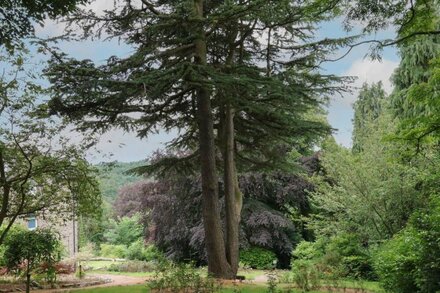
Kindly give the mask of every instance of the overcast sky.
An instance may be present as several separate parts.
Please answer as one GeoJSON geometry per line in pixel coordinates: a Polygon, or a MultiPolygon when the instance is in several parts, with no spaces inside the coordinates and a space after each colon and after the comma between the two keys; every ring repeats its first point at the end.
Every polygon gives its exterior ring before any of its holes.
{"type": "MultiPolygon", "coordinates": [[[[352,84],[355,88],[360,86],[365,82],[369,83],[382,81],[388,93],[392,90],[390,78],[399,61],[395,48],[387,48],[383,53],[381,62],[371,60],[365,57],[369,49],[368,44],[354,48],[348,56],[337,62],[323,63],[323,72],[330,74],[335,74],[343,76],[354,76],[358,79],[352,84]]],[[[96,149],[90,151],[88,157],[91,162],[111,161],[115,160],[127,162],[141,160],[149,157],[152,152],[163,147],[165,143],[174,137],[175,133],[162,133],[151,135],[148,139],[140,140],[132,133],[125,133],[119,130],[114,130],[104,135],[96,149]]],[[[131,48],[115,40],[107,41],[98,41],[73,42],[57,44],[60,48],[71,56],[80,59],[90,59],[98,63],[102,63],[109,57],[113,55],[122,57],[131,53],[131,48]]],[[[356,88],[352,94],[347,94],[343,97],[337,96],[333,98],[328,108],[328,122],[337,130],[334,135],[337,142],[347,147],[351,146],[352,123],[353,113],[352,105],[357,95],[356,88]]],[[[319,37],[337,37],[350,35],[342,30],[341,21],[333,21],[321,24],[319,31],[319,37]]],[[[52,37],[62,34],[64,25],[53,22],[46,22],[45,26],[36,30],[39,37],[52,37]]],[[[97,0],[90,7],[96,11],[100,11],[111,8],[113,1],[103,0],[97,0]]],[[[386,31],[378,35],[369,37],[384,38],[391,38],[394,34],[390,31],[386,31]]],[[[344,52],[335,52],[336,56],[344,52]]]]}

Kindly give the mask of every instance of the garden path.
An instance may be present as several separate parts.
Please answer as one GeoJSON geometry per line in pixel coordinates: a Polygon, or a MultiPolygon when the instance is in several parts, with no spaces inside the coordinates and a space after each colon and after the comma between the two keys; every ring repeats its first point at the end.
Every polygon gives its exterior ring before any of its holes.
{"type": "MultiPolygon", "coordinates": [[[[86,289],[93,288],[107,287],[120,286],[127,286],[131,285],[144,284],[148,277],[129,276],[119,275],[107,274],[92,274],[93,278],[97,278],[106,280],[106,283],[94,286],[87,286],[86,289]]],[[[31,292],[46,293],[69,292],[73,292],[79,288],[72,289],[74,288],[67,288],[63,289],[53,289],[35,290],[31,292]]]]}

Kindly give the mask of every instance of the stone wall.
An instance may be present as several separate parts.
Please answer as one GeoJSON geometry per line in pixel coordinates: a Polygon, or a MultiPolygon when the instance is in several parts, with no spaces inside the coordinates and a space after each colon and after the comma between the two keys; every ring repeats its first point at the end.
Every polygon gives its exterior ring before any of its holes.
{"type": "MultiPolygon", "coordinates": [[[[61,242],[65,249],[65,257],[74,257],[78,251],[79,237],[78,225],[78,221],[74,220],[68,220],[57,218],[44,216],[36,214],[35,217],[37,221],[37,228],[50,228],[54,231],[59,234],[61,242]]],[[[27,217],[22,217],[21,221],[27,228],[27,217]]]]}

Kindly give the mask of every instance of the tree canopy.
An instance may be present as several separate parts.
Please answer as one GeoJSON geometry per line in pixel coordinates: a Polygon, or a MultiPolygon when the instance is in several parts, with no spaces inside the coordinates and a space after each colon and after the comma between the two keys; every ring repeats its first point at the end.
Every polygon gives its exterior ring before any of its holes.
{"type": "Polygon", "coordinates": [[[36,83],[27,69],[23,68],[23,57],[14,55],[4,58],[5,62],[10,62],[10,71],[0,79],[1,116],[0,121],[0,189],[1,194],[0,213],[0,225],[6,225],[0,236],[0,244],[4,239],[7,233],[18,217],[32,213],[48,213],[47,217],[59,214],[64,214],[66,218],[83,213],[88,213],[93,215],[100,205],[100,194],[94,174],[94,170],[84,159],[82,149],[69,143],[69,139],[60,134],[62,127],[55,121],[46,117],[40,117],[37,110],[39,97],[44,94],[44,90],[36,83]]]}
{"type": "Polygon", "coordinates": [[[4,46],[8,51],[12,52],[15,48],[24,46],[22,42],[24,38],[30,37],[34,36],[36,24],[42,26],[47,19],[54,19],[61,16],[65,16],[76,8],[76,5],[88,3],[88,0],[55,0],[57,1],[41,0],[30,1],[22,0],[2,0],[0,3],[0,47],[4,46]]]}

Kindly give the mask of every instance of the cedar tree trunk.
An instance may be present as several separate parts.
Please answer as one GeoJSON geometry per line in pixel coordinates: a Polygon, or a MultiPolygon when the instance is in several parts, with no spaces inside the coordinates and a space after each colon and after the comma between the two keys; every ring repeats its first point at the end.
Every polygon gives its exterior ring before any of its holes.
{"type": "MultiPolygon", "coordinates": [[[[205,233],[205,239],[208,262],[208,273],[217,278],[232,279],[234,275],[226,258],[225,244],[222,229],[218,196],[218,177],[215,158],[216,151],[214,139],[213,118],[210,96],[210,90],[201,83],[196,90],[197,109],[199,133],[199,143],[201,167],[203,220],[205,233]]],[[[206,55],[206,48],[205,33],[203,27],[203,0],[194,0],[194,10],[196,18],[201,20],[198,25],[194,43],[195,47],[195,63],[202,66],[207,64],[206,55]]]]}
{"type": "Polygon", "coordinates": [[[242,195],[239,189],[236,169],[234,155],[234,112],[230,104],[226,106],[225,113],[224,138],[224,172],[226,223],[226,256],[235,277],[238,269],[239,257],[239,230],[242,205],[242,195]]]}

